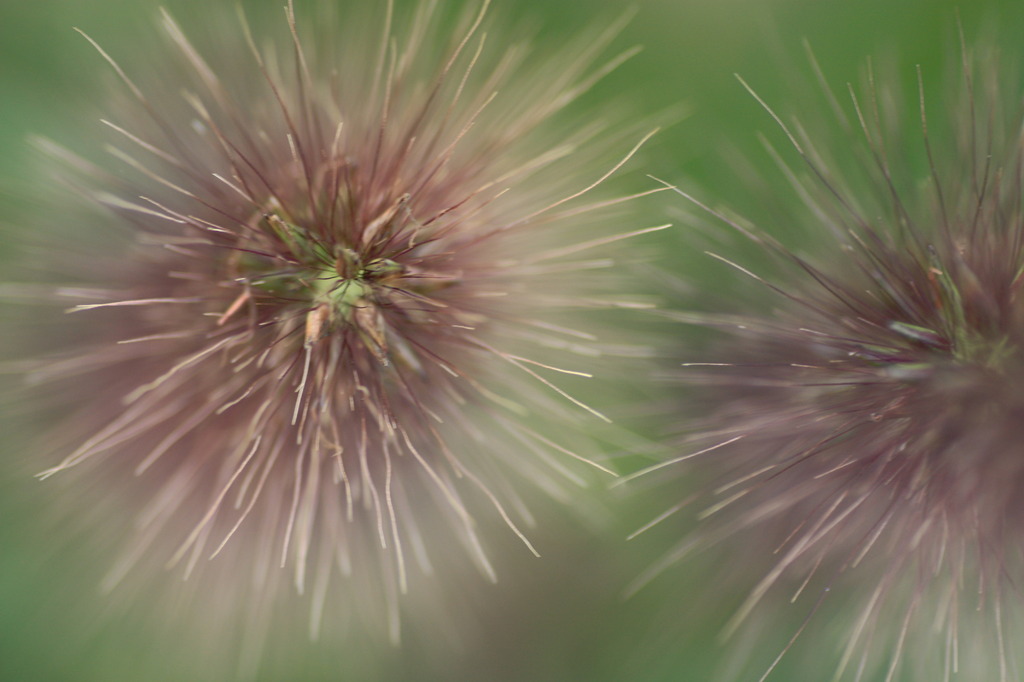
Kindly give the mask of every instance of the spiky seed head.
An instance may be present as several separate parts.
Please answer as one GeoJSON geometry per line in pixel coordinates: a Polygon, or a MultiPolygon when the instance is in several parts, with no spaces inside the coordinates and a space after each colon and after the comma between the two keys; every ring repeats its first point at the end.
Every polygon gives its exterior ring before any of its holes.
{"type": "Polygon", "coordinates": [[[1024,564],[1022,422],[1024,403],[1024,231],[1020,91],[1017,71],[994,51],[976,58],[965,50],[964,66],[941,101],[928,73],[910,97],[917,124],[893,112],[902,95],[869,78],[831,127],[769,111],[790,141],[797,163],[781,167],[800,197],[778,230],[797,226],[797,245],[784,246],[769,224],[757,229],[721,211],[711,213],[765,250],[773,265],[748,266],[718,252],[714,255],[752,278],[751,297],[769,301],[766,313],[750,314],[742,304],[724,303],[736,312],[679,314],[679,318],[721,332],[712,349],[690,355],[682,377],[698,387],[689,399],[709,409],[690,412],[683,458],[709,478],[694,545],[729,544],[753,559],[737,572],[759,565],[764,572],[726,629],[733,630],[746,619],[770,620],[776,594],[806,604],[792,633],[812,640],[825,622],[845,621],[845,643],[834,661],[836,679],[894,679],[904,669],[935,680],[959,671],[972,679],[1019,679],[1020,671],[1012,649],[1013,615],[1022,612],[1014,583],[1024,564]]]}
{"type": "Polygon", "coordinates": [[[382,30],[350,17],[343,23],[322,4],[318,27],[298,21],[289,2],[285,28],[266,46],[246,27],[221,32],[225,66],[208,60],[166,12],[161,21],[173,48],[159,68],[176,79],[138,80],[134,67],[98,48],[122,81],[129,99],[106,122],[120,169],[112,172],[47,143],[48,148],[81,172],[75,180],[106,216],[97,222],[84,207],[75,222],[77,256],[57,269],[58,253],[43,269],[68,280],[53,289],[69,314],[61,359],[39,364],[31,379],[59,388],[74,414],[58,430],[69,451],[43,478],[77,472],[132,510],[133,540],[107,582],[111,587],[149,563],[178,565],[204,600],[246,606],[251,629],[261,635],[269,628],[285,569],[312,604],[314,634],[326,613],[365,629],[378,620],[397,639],[400,594],[415,577],[441,568],[452,554],[467,552],[486,575],[495,576],[477,530],[498,518],[526,543],[530,487],[565,498],[587,478],[576,465],[599,453],[586,432],[605,417],[558,386],[558,373],[582,376],[604,369],[619,349],[603,342],[592,311],[636,306],[622,294],[619,240],[645,230],[611,228],[624,197],[590,196],[640,145],[592,118],[563,122],[566,107],[614,64],[591,66],[618,29],[617,25],[544,59],[496,46],[484,30],[486,2],[454,23],[432,3],[421,3],[410,17],[383,7],[382,30]]]}

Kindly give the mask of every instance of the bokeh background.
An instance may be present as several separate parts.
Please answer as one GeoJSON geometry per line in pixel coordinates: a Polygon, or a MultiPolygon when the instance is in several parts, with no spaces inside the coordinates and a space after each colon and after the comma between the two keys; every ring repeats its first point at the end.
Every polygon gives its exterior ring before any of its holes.
{"type": "MultiPolygon", "coordinates": [[[[582,111],[611,99],[632,117],[670,123],[643,152],[628,181],[637,189],[651,185],[644,172],[678,183],[713,204],[727,203],[749,213],[758,211],[735,169],[736,156],[750,157],[751,168],[773,173],[758,135],[779,136],[767,115],[733,77],[738,72],[769,102],[793,112],[810,88],[802,39],[809,41],[829,81],[838,87],[861,77],[866,56],[893,60],[912,87],[915,63],[927,74],[947,67],[959,52],[955,39],[958,15],[969,37],[987,25],[1024,26],[1024,9],[1019,2],[932,0],[637,0],[495,0],[492,12],[506,22],[536,26],[540,42],[558,43],[563,36],[635,11],[615,46],[643,45],[644,50],[601,83],[578,104],[582,111]]],[[[624,537],[685,495],[685,481],[677,486],[638,487],[632,496],[591,493],[611,500],[614,514],[598,531],[572,522],[554,505],[539,512],[545,523],[531,534],[545,555],[539,561],[517,546],[498,551],[502,581],[479,593],[471,636],[458,645],[441,644],[429,630],[408,632],[402,649],[365,647],[342,641],[306,642],[301,632],[274,648],[260,680],[472,680],[703,681],[729,670],[735,652],[748,650],[763,669],[799,621],[800,613],[779,613],[778,628],[761,642],[720,644],[716,635],[739,595],[709,595],[721,556],[700,558],[668,571],[631,599],[621,598],[627,584],[666,552],[687,528],[680,520],[627,544],[624,537]]],[[[46,421],[24,419],[7,399],[0,453],[0,680],[72,680],[86,682],[221,680],[226,673],[205,669],[201,659],[142,617],[113,617],[95,584],[102,571],[85,538],[73,537],[44,522],[54,494],[33,478],[30,438],[46,421]]],[[[87,148],[111,77],[106,64],[71,27],[80,27],[124,63],[154,35],[158,5],[165,5],[186,28],[200,24],[207,5],[232,0],[38,0],[31,2],[0,0],[0,218],[4,225],[0,267],[11,266],[10,238],[46,202],[48,175],[27,141],[30,135],[49,137],[73,148],[87,148]]],[[[645,204],[643,226],[674,220],[678,227],[661,235],[662,269],[698,285],[723,275],[687,238],[688,207],[665,197],[645,204]]],[[[805,664],[785,662],[772,680],[826,679],[836,651],[822,644],[820,677],[805,664]]],[[[655,438],[671,427],[664,402],[630,415],[655,438]]],[[[253,12],[279,12],[282,0],[244,0],[242,4],[253,12]]],[[[355,6],[377,0],[326,0],[355,6]]],[[[664,334],[655,344],[670,347],[676,340],[664,334]]],[[[665,279],[669,299],[677,283],[665,279]]],[[[8,312],[0,333],[16,318],[8,312]]]]}

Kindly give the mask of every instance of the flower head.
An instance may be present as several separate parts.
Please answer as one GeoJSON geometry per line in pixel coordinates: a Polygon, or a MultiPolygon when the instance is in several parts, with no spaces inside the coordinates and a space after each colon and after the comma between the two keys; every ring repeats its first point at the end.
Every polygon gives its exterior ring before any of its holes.
{"type": "Polygon", "coordinates": [[[770,254],[777,268],[768,276],[718,255],[773,296],[769,313],[686,313],[680,319],[719,330],[723,338],[705,356],[687,364],[683,379],[698,384],[707,412],[688,424],[686,458],[711,477],[694,546],[736,542],[766,570],[729,625],[733,629],[777,594],[805,600],[808,612],[826,611],[850,623],[835,678],[859,678],[877,665],[889,681],[907,660],[930,680],[960,670],[975,679],[1017,678],[1006,638],[1016,600],[1012,585],[1022,566],[1024,462],[1020,455],[1024,401],[1024,231],[1020,92],[1009,66],[994,53],[975,59],[970,55],[936,115],[922,76],[916,141],[892,106],[901,96],[870,81],[865,91],[851,88],[852,108],[839,111],[837,143],[800,121],[790,123],[768,108],[788,137],[800,164],[782,167],[804,204],[785,218],[801,238],[797,247],[717,210],[712,213],[770,254]]]}
{"type": "Polygon", "coordinates": [[[56,298],[78,299],[66,321],[71,344],[32,374],[33,381],[59,386],[76,414],[61,427],[72,451],[43,477],[75,469],[117,494],[125,505],[139,498],[135,537],[110,579],[111,586],[146,560],[181,565],[187,574],[214,557],[222,591],[254,605],[253,621],[264,625],[284,565],[300,591],[311,589],[315,631],[329,607],[336,572],[351,575],[351,600],[382,614],[393,638],[398,635],[398,593],[406,590],[411,562],[425,572],[461,544],[485,573],[494,576],[476,533],[486,508],[524,540],[530,517],[517,490],[523,481],[567,497],[566,482],[585,480],[573,465],[597,452],[581,428],[604,417],[557,385],[554,373],[588,376],[585,366],[616,352],[600,341],[586,310],[629,306],[605,247],[629,235],[603,226],[623,197],[591,201],[588,195],[630,156],[602,121],[559,123],[559,112],[607,70],[590,66],[617,28],[541,63],[520,48],[493,52],[482,28],[486,6],[446,27],[449,17],[425,2],[407,19],[386,7],[381,33],[352,18],[345,27],[322,5],[319,28],[301,24],[289,3],[283,40],[261,49],[247,28],[228,42],[221,64],[208,60],[165,12],[162,24],[174,47],[154,79],[142,81],[97,46],[125,84],[129,99],[106,124],[113,131],[116,174],[48,145],[82,172],[78,181],[107,216],[85,236],[56,298]]]}

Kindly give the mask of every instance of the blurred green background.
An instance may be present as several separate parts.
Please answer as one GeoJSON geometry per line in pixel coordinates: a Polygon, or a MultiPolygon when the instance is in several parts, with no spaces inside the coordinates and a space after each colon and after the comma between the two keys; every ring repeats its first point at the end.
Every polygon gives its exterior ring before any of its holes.
{"type": "MultiPolygon", "coordinates": [[[[492,12],[504,20],[537,24],[541,40],[556,43],[563,37],[634,8],[636,15],[615,43],[621,49],[640,43],[645,50],[596,87],[580,106],[613,99],[641,119],[682,106],[687,114],[654,138],[637,165],[712,202],[747,207],[730,158],[736,153],[752,156],[755,167],[771,168],[757,136],[762,132],[776,133],[769,118],[732,75],[739,72],[769,103],[787,102],[808,92],[802,38],[810,42],[830,81],[837,86],[859,77],[866,56],[894,56],[907,74],[919,63],[927,73],[946,66],[959,48],[953,41],[957,10],[969,37],[987,23],[1024,27],[1024,2],[939,0],[643,0],[627,3],[616,0],[496,0],[492,12]]],[[[727,665],[730,650],[715,639],[735,600],[709,609],[703,588],[716,570],[709,558],[674,568],[630,601],[619,598],[626,584],[663,554],[683,528],[671,526],[627,544],[623,537],[678,500],[684,492],[659,489],[617,503],[617,521],[602,534],[559,523],[555,505],[540,514],[550,519],[534,534],[545,549],[541,561],[517,551],[498,558],[503,580],[485,592],[476,639],[459,651],[439,651],[429,633],[409,633],[403,649],[377,651],[334,642],[295,643],[274,654],[262,680],[570,680],[605,681],[708,680],[727,665]]],[[[104,619],[103,598],[95,587],[96,568],[77,563],[89,549],[42,532],[35,519],[43,515],[46,498],[24,462],[25,423],[9,417],[0,470],[0,680],[71,680],[87,682],[220,679],[221,672],[206,675],[190,654],[131,620],[104,619]]],[[[110,81],[109,68],[71,27],[80,27],[121,60],[155,34],[156,0],[0,0],[0,205],[10,217],[32,212],[45,173],[26,141],[29,134],[49,137],[74,147],[98,127],[94,112],[110,81]]],[[[704,258],[685,249],[685,227],[663,237],[668,249],[698,282],[704,258]]],[[[207,1],[170,0],[164,3],[186,28],[200,23],[207,1]]],[[[644,227],[677,217],[671,201],[652,201],[644,227]]],[[[816,680],[786,662],[772,680],[816,680]]],[[[245,7],[276,12],[282,0],[244,1],[245,7]]],[[[763,643],[766,651],[776,650],[793,625],[784,618],[778,641],[763,643]]],[[[335,0],[353,5],[373,0],[335,0]]],[[[0,266],[9,256],[0,249],[0,266]]],[[[824,662],[835,655],[823,649],[824,662]]]]}

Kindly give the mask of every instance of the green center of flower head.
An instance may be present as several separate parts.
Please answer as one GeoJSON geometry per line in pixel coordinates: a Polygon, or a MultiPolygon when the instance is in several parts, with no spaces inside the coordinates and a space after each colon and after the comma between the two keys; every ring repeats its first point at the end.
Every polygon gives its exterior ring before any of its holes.
{"type": "Polygon", "coordinates": [[[887,328],[915,349],[915,361],[897,363],[895,373],[908,378],[927,375],[940,364],[970,367],[1002,371],[1017,351],[1017,345],[1011,337],[1011,328],[1017,316],[1015,291],[999,292],[986,290],[970,267],[962,263],[955,268],[942,267],[937,255],[932,251],[928,273],[933,309],[933,322],[927,326],[898,320],[889,321],[887,328]]]}
{"type": "Polygon", "coordinates": [[[344,320],[348,320],[354,309],[366,304],[371,296],[375,285],[401,275],[404,271],[404,267],[392,260],[384,258],[375,258],[365,263],[352,248],[343,247],[338,249],[338,254],[332,267],[320,271],[313,280],[311,288],[312,300],[314,304],[328,306],[333,314],[344,320]]]}
{"type": "Polygon", "coordinates": [[[263,215],[260,223],[265,235],[273,240],[272,250],[278,258],[272,262],[260,257],[246,254],[238,262],[239,272],[252,288],[286,307],[307,309],[304,345],[310,347],[332,332],[348,327],[358,332],[366,347],[384,364],[388,364],[386,337],[387,328],[381,308],[391,298],[388,293],[407,272],[407,268],[395,260],[380,256],[367,256],[351,246],[337,243],[331,244],[317,238],[308,230],[273,213],[263,215]],[[289,264],[280,268],[282,262],[289,264]]]}

